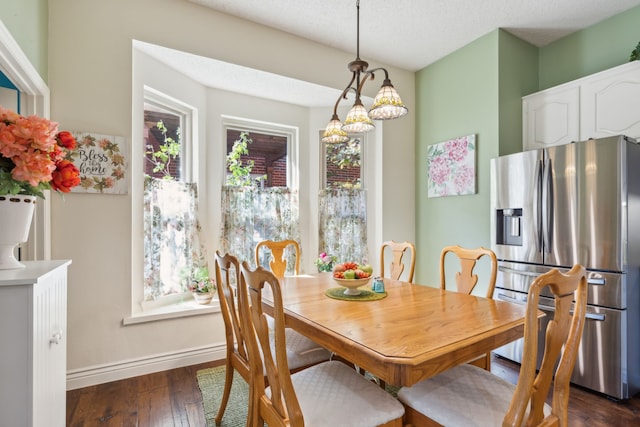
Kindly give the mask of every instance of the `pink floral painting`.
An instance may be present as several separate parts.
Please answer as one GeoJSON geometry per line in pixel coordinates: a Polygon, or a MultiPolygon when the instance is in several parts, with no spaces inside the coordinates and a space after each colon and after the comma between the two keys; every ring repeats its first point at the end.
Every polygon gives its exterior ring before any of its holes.
{"type": "Polygon", "coordinates": [[[438,197],[475,194],[475,135],[470,135],[431,145],[427,148],[428,178],[428,197],[438,197]]]}

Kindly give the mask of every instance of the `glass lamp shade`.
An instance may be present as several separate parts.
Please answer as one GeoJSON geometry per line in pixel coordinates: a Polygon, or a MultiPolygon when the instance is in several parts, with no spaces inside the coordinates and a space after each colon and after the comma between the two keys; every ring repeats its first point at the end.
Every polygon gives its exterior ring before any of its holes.
{"type": "Polygon", "coordinates": [[[358,99],[348,114],[342,127],[342,130],[348,133],[361,133],[368,132],[374,129],[375,127],[359,99],[358,99]]]}
{"type": "Polygon", "coordinates": [[[386,120],[399,118],[407,114],[408,110],[402,101],[398,93],[388,80],[386,80],[376,96],[372,107],[368,114],[371,119],[378,120],[386,120]]]}
{"type": "Polygon", "coordinates": [[[340,121],[336,115],[331,120],[326,127],[322,138],[322,142],[327,143],[340,143],[347,142],[350,138],[348,137],[346,132],[342,129],[343,125],[340,121]]]}

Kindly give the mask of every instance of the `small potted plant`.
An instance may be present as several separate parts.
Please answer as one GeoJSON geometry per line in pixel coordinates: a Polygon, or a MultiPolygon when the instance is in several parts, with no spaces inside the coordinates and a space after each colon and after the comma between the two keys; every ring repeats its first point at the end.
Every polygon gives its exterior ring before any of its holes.
{"type": "Polygon", "coordinates": [[[196,268],[193,274],[191,282],[188,287],[195,299],[199,304],[209,304],[213,298],[216,287],[215,279],[209,277],[209,273],[206,267],[196,268]]]}
{"type": "Polygon", "coordinates": [[[319,254],[319,258],[315,262],[316,267],[317,265],[318,272],[332,272],[333,266],[337,260],[336,256],[329,255],[324,252],[319,254]]]}

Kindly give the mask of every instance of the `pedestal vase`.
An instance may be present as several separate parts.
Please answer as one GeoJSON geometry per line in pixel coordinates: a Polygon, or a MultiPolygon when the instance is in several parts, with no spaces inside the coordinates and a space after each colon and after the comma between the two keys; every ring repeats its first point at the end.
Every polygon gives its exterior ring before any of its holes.
{"type": "Polygon", "coordinates": [[[0,270],[23,268],[26,266],[18,261],[15,256],[15,247],[19,244],[27,241],[35,207],[36,196],[20,195],[2,195],[0,198],[0,270]]]}

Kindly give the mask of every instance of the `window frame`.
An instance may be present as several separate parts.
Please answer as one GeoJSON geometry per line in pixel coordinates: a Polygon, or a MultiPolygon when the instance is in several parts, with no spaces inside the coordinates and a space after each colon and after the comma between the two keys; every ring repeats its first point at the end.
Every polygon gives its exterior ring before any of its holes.
{"type": "MultiPolygon", "coordinates": [[[[132,151],[135,163],[139,165],[138,171],[132,175],[132,180],[136,180],[136,184],[132,186],[132,197],[140,201],[140,208],[132,211],[134,223],[139,224],[140,232],[144,233],[144,210],[142,201],[144,192],[144,165],[145,161],[144,130],[144,112],[147,104],[180,117],[181,129],[181,181],[194,182],[199,183],[197,165],[198,141],[194,140],[198,114],[196,108],[170,95],[143,84],[139,115],[133,115],[139,118],[140,127],[139,144],[132,144],[132,151]]],[[[167,317],[175,317],[177,312],[185,312],[192,311],[196,314],[201,314],[203,310],[210,311],[212,307],[199,306],[193,301],[193,297],[187,291],[165,296],[152,301],[145,301],[144,282],[144,247],[142,238],[132,244],[133,257],[132,262],[135,266],[132,270],[132,304],[131,317],[125,319],[124,324],[131,324],[145,321],[136,317],[145,317],[149,320],[155,320],[167,317]]]]}
{"type": "MultiPolygon", "coordinates": [[[[320,162],[319,169],[320,177],[319,182],[321,190],[335,187],[328,187],[327,177],[326,156],[327,154],[326,149],[327,143],[322,141],[324,130],[320,130],[319,133],[319,138],[320,162]]],[[[360,139],[360,187],[356,188],[366,189],[365,169],[366,167],[366,154],[365,145],[367,141],[367,134],[361,134],[354,137],[360,139]]],[[[345,188],[344,186],[339,188],[345,188]]]]}

